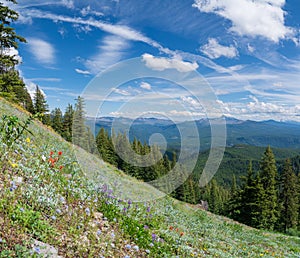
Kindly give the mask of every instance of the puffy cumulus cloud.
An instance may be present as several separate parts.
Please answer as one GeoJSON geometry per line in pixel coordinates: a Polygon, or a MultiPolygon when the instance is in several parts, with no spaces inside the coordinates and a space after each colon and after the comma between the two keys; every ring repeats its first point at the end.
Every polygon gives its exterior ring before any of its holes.
{"type": "Polygon", "coordinates": [[[188,72],[196,70],[199,66],[196,62],[192,63],[183,61],[179,59],[173,58],[172,59],[161,57],[155,57],[152,55],[146,53],[142,55],[142,60],[145,62],[146,66],[154,70],[163,71],[167,69],[175,69],[180,72],[188,72]]]}
{"type": "Polygon", "coordinates": [[[249,101],[243,102],[225,102],[218,100],[219,105],[222,107],[223,112],[225,116],[239,118],[237,119],[262,120],[267,120],[271,118],[278,121],[287,121],[289,120],[300,121],[299,112],[300,114],[300,105],[287,105],[271,102],[260,101],[256,96],[249,96],[249,101]]]}
{"type": "Polygon", "coordinates": [[[140,87],[147,90],[151,90],[151,88],[152,88],[150,84],[146,82],[142,82],[140,85],[140,87]]]}
{"type": "Polygon", "coordinates": [[[268,39],[277,43],[281,39],[292,38],[294,33],[292,28],[285,26],[285,12],[282,8],[285,4],[285,0],[261,0],[257,1],[249,0],[240,0],[236,1],[228,0],[194,0],[193,8],[194,7],[198,8],[201,12],[210,13],[214,13],[222,17],[231,21],[232,25],[230,31],[234,32],[240,35],[245,35],[253,37],[260,36],[268,39]]]}
{"type": "Polygon", "coordinates": [[[36,38],[28,38],[27,40],[29,45],[29,49],[32,54],[38,62],[45,65],[49,65],[55,63],[55,50],[53,46],[49,43],[43,40],[36,38]]]}
{"type": "Polygon", "coordinates": [[[220,44],[219,43],[216,39],[212,38],[211,37],[208,41],[208,44],[205,45],[200,48],[201,51],[210,58],[213,59],[219,58],[219,57],[223,56],[229,58],[233,58],[237,56],[238,54],[238,50],[232,45],[228,47],[229,46],[224,46],[220,44]]]}

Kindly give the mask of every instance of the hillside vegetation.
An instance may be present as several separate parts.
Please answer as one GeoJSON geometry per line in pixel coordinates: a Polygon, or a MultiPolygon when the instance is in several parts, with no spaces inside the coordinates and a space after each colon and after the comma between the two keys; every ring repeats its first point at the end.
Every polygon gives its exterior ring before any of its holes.
{"type": "MultiPolygon", "coordinates": [[[[81,149],[66,142],[51,130],[35,121],[29,128],[32,133],[23,134],[9,149],[2,136],[0,152],[0,257],[42,257],[46,249],[54,255],[57,251],[61,257],[226,257],[296,257],[300,255],[300,239],[254,229],[220,216],[213,215],[194,206],[177,201],[169,197],[162,197],[162,194],[148,185],[127,176],[120,171],[81,149]],[[47,247],[44,251],[43,246],[47,247]]],[[[22,121],[26,121],[27,115],[1,99],[0,104],[0,115],[16,115],[22,121]]]]}

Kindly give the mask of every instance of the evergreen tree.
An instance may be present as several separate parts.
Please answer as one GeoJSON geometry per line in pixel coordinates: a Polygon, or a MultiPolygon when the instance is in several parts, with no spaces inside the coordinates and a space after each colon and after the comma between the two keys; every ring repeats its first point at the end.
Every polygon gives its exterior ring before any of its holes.
{"type": "MultiPolygon", "coordinates": [[[[6,73],[8,71],[14,68],[19,62],[18,58],[11,54],[11,49],[18,49],[18,42],[26,42],[26,40],[15,32],[15,29],[10,26],[12,22],[18,21],[18,13],[6,6],[0,1],[0,36],[1,34],[0,41],[0,74],[6,73]]],[[[8,0],[8,1],[16,4],[16,0],[8,0]]]]}
{"type": "Polygon", "coordinates": [[[59,108],[55,108],[51,113],[51,126],[57,133],[62,134],[63,130],[63,119],[62,112],[59,108]]]}
{"type": "Polygon", "coordinates": [[[268,146],[262,158],[260,165],[259,181],[262,185],[262,189],[260,193],[260,199],[259,203],[260,211],[259,217],[258,219],[259,223],[258,227],[273,230],[278,216],[277,207],[277,203],[278,199],[276,183],[277,171],[275,158],[270,146],[268,146]]]}
{"type": "Polygon", "coordinates": [[[72,139],[73,143],[88,151],[89,149],[89,142],[88,138],[87,127],[85,124],[85,117],[84,104],[84,100],[83,98],[79,96],[76,100],[74,115],[72,130],[72,139]]]}
{"type": "Polygon", "coordinates": [[[234,214],[233,218],[241,222],[250,226],[257,227],[259,226],[260,212],[260,203],[262,191],[262,186],[257,177],[255,177],[253,172],[252,165],[252,161],[250,161],[249,164],[247,175],[244,179],[244,184],[240,192],[240,197],[237,198],[237,208],[238,212],[234,214]]]}
{"type": "Polygon", "coordinates": [[[41,115],[40,120],[45,124],[51,125],[50,124],[50,116],[48,112],[48,106],[44,95],[38,86],[36,86],[36,90],[34,96],[34,112],[35,114],[39,114],[41,115]]]}
{"type": "Polygon", "coordinates": [[[297,184],[297,178],[292,168],[290,159],[287,159],[285,162],[281,178],[281,190],[279,204],[280,202],[280,216],[279,227],[286,233],[289,228],[297,228],[298,220],[298,214],[299,204],[297,184]]]}
{"type": "Polygon", "coordinates": [[[63,118],[63,123],[62,134],[63,138],[70,142],[72,141],[72,133],[73,121],[74,113],[73,106],[70,104],[69,103],[65,111],[63,118]]]}

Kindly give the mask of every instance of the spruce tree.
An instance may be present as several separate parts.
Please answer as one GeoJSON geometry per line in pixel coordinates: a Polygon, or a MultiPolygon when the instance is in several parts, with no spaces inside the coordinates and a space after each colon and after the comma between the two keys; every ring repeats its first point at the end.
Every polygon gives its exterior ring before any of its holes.
{"type": "Polygon", "coordinates": [[[85,115],[84,104],[84,100],[83,98],[79,96],[76,100],[73,122],[72,131],[72,139],[73,143],[88,151],[89,149],[89,142],[88,138],[87,127],[85,124],[85,115]]]}
{"type": "Polygon", "coordinates": [[[62,112],[59,108],[55,108],[51,113],[51,126],[57,133],[62,134],[63,130],[63,119],[62,112]]]}
{"type": "Polygon", "coordinates": [[[70,104],[69,103],[65,111],[63,118],[63,122],[62,135],[64,138],[66,140],[71,142],[72,140],[72,131],[73,123],[74,113],[73,106],[70,104]]]}
{"type": "Polygon", "coordinates": [[[277,172],[276,163],[275,158],[270,146],[268,146],[262,158],[260,165],[259,182],[262,185],[262,189],[260,193],[260,197],[259,204],[260,209],[258,221],[258,227],[273,230],[278,217],[277,206],[278,197],[276,184],[277,172]]]}
{"type": "Polygon", "coordinates": [[[40,114],[40,120],[45,124],[50,124],[50,116],[48,113],[48,106],[44,95],[38,86],[36,86],[36,90],[34,96],[34,113],[36,114],[40,114]]]}
{"type": "Polygon", "coordinates": [[[281,178],[281,184],[280,201],[279,199],[280,207],[280,217],[279,226],[285,233],[291,228],[297,228],[298,220],[298,214],[299,204],[297,184],[297,178],[293,170],[290,159],[287,159],[284,164],[283,170],[281,178]]]}
{"type": "MultiPolygon", "coordinates": [[[[19,16],[17,12],[4,5],[1,1],[0,3],[0,36],[1,34],[0,41],[0,74],[3,74],[14,68],[19,62],[17,57],[10,54],[10,49],[18,49],[18,42],[26,42],[26,40],[15,32],[15,28],[11,27],[11,23],[17,21],[19,16]]],[[[8,1],[16,4],[16,0],[8,0],[8,1]]]]}
{"type": "Polygon", "coordinates": [[[239,211],[235,213],[233,218],[241,222],[250,226],[257,227],[259,226],[260,214],[260,204],[262,192],[263,188],[257,177],[255,177],[252,166],[252,161],[250,161],[248,168],[247,176],[243,178],[244,182],[239,196],[237,200],[236,209],[239,211]]]}

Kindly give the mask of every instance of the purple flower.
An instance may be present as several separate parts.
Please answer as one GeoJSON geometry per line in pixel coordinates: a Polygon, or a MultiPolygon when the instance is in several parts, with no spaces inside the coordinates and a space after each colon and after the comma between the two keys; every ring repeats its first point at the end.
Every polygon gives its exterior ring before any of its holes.
{"type": "Polygon", "coordinates": [[[152,240],[155,241],[157,237],[156,234],[152,233],[152,240]]]}
{"type": "Polygon", "coordinates": [[[144,229],[148,229],[150,228],[146,225],[144,225],[144,229]]]}
{"type": "Polygon", "coordinates": [[[128,203],[130,206],[132,203],[132,202],[129,198],[128,203]]]}
{"type": "Polygon", "coordinates": [[[148,206],[146,211],[149,212],[150,212],[150,206],[148,206]]]}
{"type": "Polygon", "coordinates": [[[85,210],[85,211],[88,217],[90,214],[90,209],[87,207],[85,210]]]}
{"type": "Polygon", "coordinates": [[[131,249],[131,245],[130,244],[127,244],[126,243],[125,248],[130,249],[131,249]]]}

